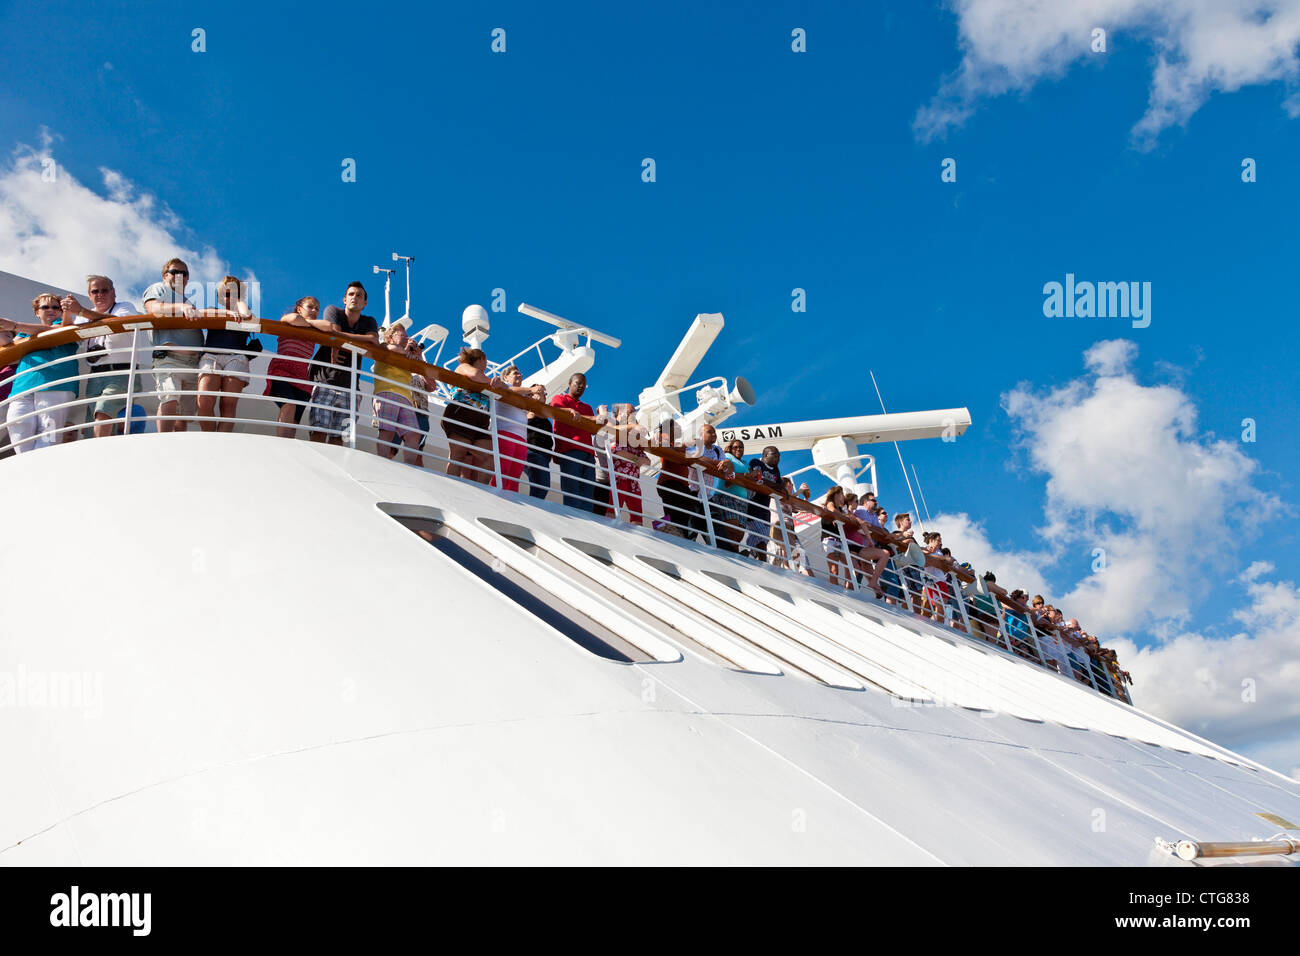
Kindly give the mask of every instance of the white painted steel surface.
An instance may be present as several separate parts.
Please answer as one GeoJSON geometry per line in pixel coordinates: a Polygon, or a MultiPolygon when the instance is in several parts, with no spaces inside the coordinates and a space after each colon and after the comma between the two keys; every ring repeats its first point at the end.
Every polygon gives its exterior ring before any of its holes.
{"type": "MultiPolygon", "coordinates": [[[[1300,784],[990,646],[825,585],[660,535],[463,483],[348,449],[259,436],[186,433],[79,441],[0,462],[0,484],[23,506],[9,509],[0,571],[10,583],[0,637],[0,675],[51,685],[61,674],[96,676],[101,688],[94,708],[9,701],[0,711],[0,864],[402,863],[647,863],[1144,864],[1153,838],[1243,841],[1272,835],[1258,811],[1300,816],[1300,784]],[[381,512],[379,503],[440,511],[482,537],[482,517],[534,529],[548,552],[571,540],[606,548],[620,567],[650,569],[641,556],[681,568],[688,583],[711,571],[740,583],[695,606],[724,605],[742,630],[716,633],[718,645],[762,663],[792,652],[820,676],[861,674],[863,689],[834,688],[791,666],[762,675],[706,660],[668,624],[674,615],[700,634],[709,617],[675,607],[634,624],[665,662],[622,664],[592,656],[381,512]],[[764,584],[793,597],[792,611],[764,598],[764,584]],[[877,687],[875,680],[923,698],[911,702],[877,687]]],[[[547,567],[584,589],[581,560],[547,567]]],[[[649,574],[622,595],[635,603],[654,593],[649,574]]]]}

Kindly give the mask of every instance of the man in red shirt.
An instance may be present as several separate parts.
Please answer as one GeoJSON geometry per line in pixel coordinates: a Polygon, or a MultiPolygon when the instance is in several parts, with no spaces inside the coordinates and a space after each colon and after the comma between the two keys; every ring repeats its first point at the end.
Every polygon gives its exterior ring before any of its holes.
{"type": "MultiPolygon", "coordinates": [[[[561,484],[564,505],[591,512],[591,502],[594,496],[595,467],[591,433],[581,430],[557,418],[554,423],[554,450],[562,473],[561,484]]],[[[550,403],[552,407],[563,408],[588,418],[594,415],[592,407],[580,399],[587,386],[586,376],[576,372],[569,380],[566,391],[554,396],[550,403]]]]}

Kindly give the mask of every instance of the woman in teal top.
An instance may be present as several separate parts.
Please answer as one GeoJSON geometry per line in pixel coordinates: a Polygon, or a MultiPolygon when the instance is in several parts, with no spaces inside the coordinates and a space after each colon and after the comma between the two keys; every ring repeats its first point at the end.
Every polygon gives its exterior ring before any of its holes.
{"type": "MultiPolygon", "coordinates": [[[[31,351],[20,360],[16,369],[6,416],[10,439],[16,454],[61,441],[70,408],[66,405],[77,398],[78,383],[74,380],[78,373],[77,361],[59,361],[75,356],[79,343],[75,340],[63,345],[31,351]],[[75,381],[59,381],[68,377],[75,381]]],[[[53,326],[71,325],[78,309],[76,301],[70,295],[60,300],[58,293],[43,293],[32,300],[36,322],[24,323],[4,319],[0,321],[0,327],[33,337],[53,326]]]]}

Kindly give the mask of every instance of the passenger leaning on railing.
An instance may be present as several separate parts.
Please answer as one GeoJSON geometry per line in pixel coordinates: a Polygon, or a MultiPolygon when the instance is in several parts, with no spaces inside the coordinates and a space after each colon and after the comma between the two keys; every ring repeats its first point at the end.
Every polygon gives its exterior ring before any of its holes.
{"type": "MultiPolygon", "coordinates": [[[[94,422],[93,437],[107,437],[121,432],[122,425],[116,420],[124,416],[128,391],[138,394],[144,390],[138,375],[134,383],[128,382],[133,338],[138,335],[137,344],[148,354],[152,337],[146,329],[135,332],[112,333],[89,339],[85,355],[92,376],[87,379],[85,398],[96,400],[93,410],[94,422]]],[[[117,300],[113,280],[101,275],[87,276],[87,289],[93,311],[112,316],[137,315],[139,311],[133,303],[117,300]]]]}
{"type": "MultiPolygon", "coordinates": [[[[479,389],[468,389],[458,386],[453,391],[442,417],[442,428],[448,440],[449,456],[446,472],[453,477],[461,477],[484,484],[493,482],[493,462],[489,394],[479,389]]],[[[459,355],[459,363],[453,371],[481,386],[498,384],[498,379],[486,376],[487,359],[482,350],[475,348],[461,348],[459,355]]]]}
{"type": "MultiPolygon", "coordinates": [[[[657,482],[657,488],[664,512],[664,524],[662,529],[665,533],[681,537],[689,537],[691,514],[689,507],[690,494],[686,463],[663,457],[657,482]]],[[[660,447],[678,448],[678,434],[676,421],[670,417],[661,424],[656,440],[660,447]]]]}
{"type": "MultiPolygon", "coordinates": [[[[945,621],[945,610],[952,595],[946,581],[946,575],[942,564],[947,562],[932,564],[927,563],[922,569],[927,579],[923,591],[923,614],[937,621],[945,621]]],[[[923,534],[923,552],[930,558],[940,559],[944,558],[941,532],[931,531],[923,534]]]]}
{"type": "MultiPolygon", "coordinates": [[[[300,422],[312,392],[310,360],[315,349],[313,342],[289,335],[279,335],[276,356],[271,359],[266,370],[267,383],[263,394],[274,399],[279,409],[277,436],[283,438],[294,438],[296,430],[293,426],[300,422]]],[[[315,296],[305,296],[296,302],[293,311],[282,316],[281,323],[331,333],[335,329],[332,324],[318,317],[319,301],[315,296]]]]}
{"type": "MultiPolygon", "coordinates": [[[[196,409],[197,371],[204,342],[204,332],[197,327],[153,331],[153,361],[159,432],[185,431],[196,409]]],[[[162,267],[162,280],[146,288],[143,297],[145,313],[155,316],[176,316],[194,320],[200,316],[194,291],[187,288],[189,273],[184,260],[172,258],[162,267]]]]}
{"type": "Polygon", "coordinates": [[[415,410],[418,433],[417,448],[421,454],[417,454],[416,463],[420,468],[424,465],[423,452],[429,432],[430,419],[428,412],[429,407],[428,402],[429,384],[425,377],[418,373],[411,375],[411,392],[412,404],[415,410]]]}
{"type": "Polygon", "coordinates": [[[612,509],[613,516],[618,517],[618,508],[627,508],[630,522],[639,525],[643,524],[641,477],[642,468],[650,463],[650,457],[644,449],[649,439],[635,418],[635,406],[627,403],[614,405],[615,429],[610,450],[613,456],[615,485],[618,497],[617,506],[612,509]]]}
{"type": "MultiPolygon", "coordinates": [[[[843,540],[841,539],[840,522],[833,517],[821,517],[822,547],[828,564],[829,583],[833,586],[840,586],[839,574],[842,567],[845,573],[844,586],[848,586],[850,573],[843,540]]],[[[843,488],[837,485],[828,490],[822,507],[833,516],[843,516],[846,512],[846,497],[843,488]]]]}
{"type": "Polygon", "coordinates": [[[881,600],[884,596],[879,582],[891,552],[877,546],[871,536],[870,527],[880,527],[879,521],[872,509],[875,505],[875,495],[869,494],[859,500],[856,495],[845,496],[847,509],[858,524],[860,542],[856,548],[851,540],[850,545],[854,566],[861,580],[865,578],[866,586],[881,600]]]}
{"type": "Polygon", "coordinates": [[[806,576],[814,576],[798,536],[798,530],[794,520],[797,502],[801,500],[796,493],[796,488],[792,479],[786,476],[783,480],[783,486],[787,497],[779,501],[785,525],[785,540],[777,540],[783,550],[788,540],[789,554],[783,561],[785,567],[794,570],[806,576]]]}
{"type": "MultiPolygon", "coordinates": [[[[79,343],[75,340],[64,345],[30,351],[17,363],[6,418],[10,442],[16,454],[58,443],[69,414],[66,405],[77,398],[76,361],[58,361],[75,355],[79,343]],[[74,378],[73,382],[59,382],[65,378],[74,378]]],[[[56,325],[71,326],[79,308],[72,296],[61,297],[50,291],[37,296],[31,303],[36,321],[27,323],[0,318],[0,328],[28,336],[35,336],[56,325]]]]}
{"type": "MultiPolygon", "coordinates": [[[[497,401],[498,451],[502,476],[502,489],[516,493],[519,489],[518,481],[527,463],[527,444],[525,438],[527,430],[528,412],[524,409],[504,401],[497,401]]],[[[522,371],[512,363],[500,371],[501,384],[518,397],[533,398],[532,389],[524,386],[522,371]]]]}
{"type": "MultiPolygon", "coordinates": [[[[261,348],[260,343],[251,339],[248,330],[207,329],[205,347],[214,351],[204,351],[199,362],[197,411],[201,430],[207,431],[233,432],[240,392],[249,384],[249,359],[246,352],[261,348]]],[[[227,320],[245,321],[253,317],[243,297],[243,283],[236,277],[227,274],[217,288],[217,309],[225,311],[227,320]]]]}
{"type": "MultiPolygon", "coordinates": [[[[378,423],[377,453],[382,457],[392,459],[397,455],[397,444],[401,444],[404,464],[419,464],[419,431],[415,408],[411,399],[411,372],[384,362],[382,358],[376,357],[373,370],[373,410],[378,423]]],[[[385,327],[380,339],[388,351],[417,361],[422,360],[424,349],[414,340],[408,337],[406,329],[401,323],[385,327]]]]}
{"type": "MultiPolygon", "coordinates": [[[[744,486],[728,480],[724,477],[715,478],[712,506],[715,529],[718,546],[724,550],[734,553],[738,552],[745,533],[748,520],[749,492],[744,486]]],[[[741,440],[733,439],[724,448],[725,460],[731,467],[732,476],[744,476],[748,470],[744,460],[744,446],[741,440]]]]}
{"type": "MultiPolygon", "coordinates": [[[[342,445],[345,431],[350,427],[357,406],[351,402],[353,351],[321,345],[316,351],[313,368],[314,387],[311,398],[312,407],[310,412],[311,440],[342,445]]],[[[329,326],[329,333],[357,343],[375,346],[379,344],[378,325],[375,319],[361,312],[368,300],[364,286],[358,281],[353,281],[346,287],[343,308],[331,305],[326,308],[323,319],[329,326]]],[[[360,388],[356,392],[356,401],[359,406],[360,388]]]]}
{"type": "MultiPolygon", "coordinates": [[[[770,537],[770,490],[756,490],[751,493],[749,532],[744,544],[757,559],[766,560],[767,548],[770,537]]],[[[783,489],[784,481],[779,469],[780,453],[776,446],[765,446],[760,457],[751,460],[748,477],[769,489],[778,493],[783,489]]]]}
{"type": "MultiPolygon", "coordinates": [[[[526,433],[528,449],[526,460],[526,468],[529,485],[529,493],[532,498],[546,499],[551,487],[551,473],[550,466],[553,459],[554,438],[551,418],[529,411],[526,418],[526,433]]],[[[546,386],[536,383],[531,389],[531,397],[543,404],[547,404],[546,386]]]]}
{"type": "Polygon", "coordinates": [[[594,480],[590,510],[598,516],[607,516],[610,510],[612,499],[612,479],[608,468],[609,460],[609,435],[606,429],[612,422],[609,406],[604,404],[596,407],[594,420],[602,429],[591,435],[594,472],[594,480]]]}
{"type": "MultiPolygon", "coordinates": [[[[562,474],[561,485],[564,505],[582,510],[591,511],[594,494],[595,467],[591,433],[575,427],[557,418],[554,422],[555,449],[562,474]]],[[[565,409],[587,418],[595,418],[592,406],[580,400],[587,387],[586,375],[576,372],[570,377],[566,391],[556,395],[551,400],[552,407],[565,409]]]]}
{"type": "MultiPolygon", "coordinates": [[[[688,503],[691,514],[690,529],[707,540],[712,513],[706,521],[705,508],[712,510],[712,501],[715,479],[701,467],[693,466],[688,470],[690,498],[682,501],[688,503]]],[[[700,429],[700,435],[698,443],[687,448],[685,453],[690,457],[701,458],[712,463],[722,463],[724,475],[733,473],[723,451],[716,443],[716,430],[711,424],[703,424],[700,429]]],[[[715,540],[717,532],[715,527],[715,540]]]]}

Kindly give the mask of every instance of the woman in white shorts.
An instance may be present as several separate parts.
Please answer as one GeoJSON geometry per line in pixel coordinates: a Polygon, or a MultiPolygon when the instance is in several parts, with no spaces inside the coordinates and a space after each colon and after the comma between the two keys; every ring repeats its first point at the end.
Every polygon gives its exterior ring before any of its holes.
{"type": "MultiPolygon", "coordinates": [[[[249,348],[249,331],[210,328],[206,335],[205,347],[215,351],[206,351],[201,355],[198,372],[198,396],[197,405],[200,426],[203,431],[232,432],[234,427],[239,395],[249,382],[249,357],[242,353],[249,348]]],[[[252,315],[244,300],[241,280],[228,274],[217,288],[217,308],[225,310],[231,319],[238,321],[249,319],[252,315]]]]}

